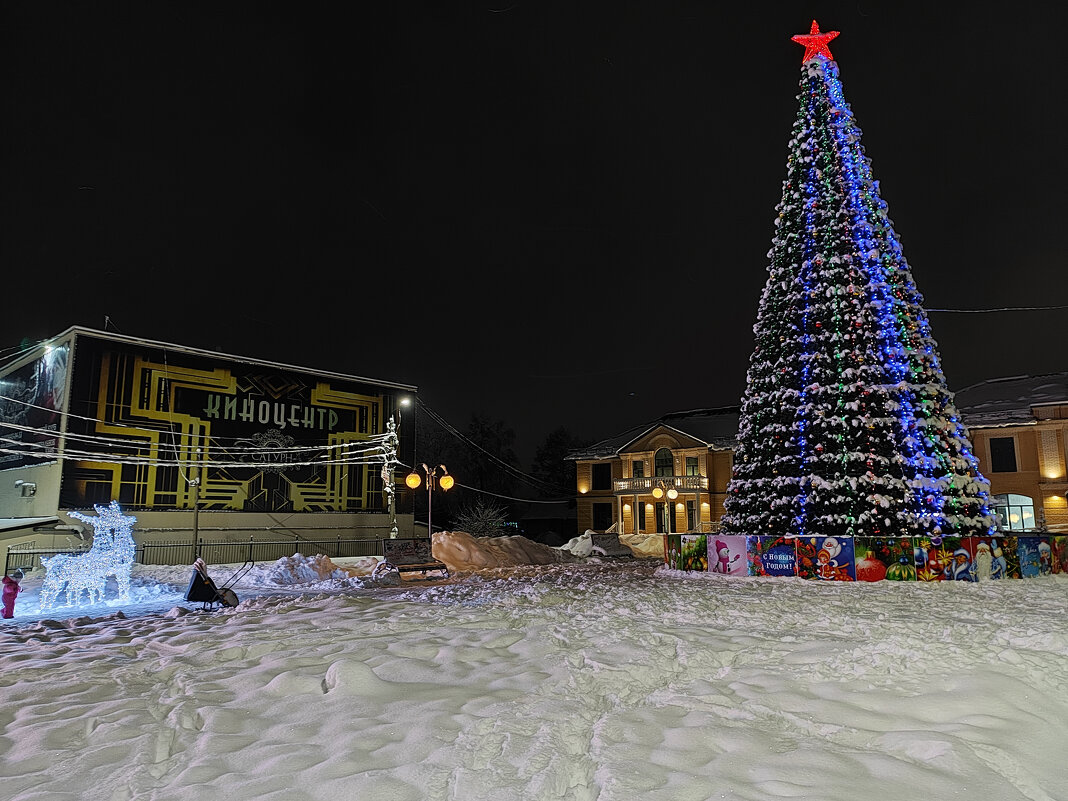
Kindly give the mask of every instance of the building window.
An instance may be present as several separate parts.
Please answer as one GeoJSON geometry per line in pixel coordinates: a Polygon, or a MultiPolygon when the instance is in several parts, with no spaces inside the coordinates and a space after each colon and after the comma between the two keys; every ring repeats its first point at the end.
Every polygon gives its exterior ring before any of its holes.
{"type": "Polygon", "coordinates": [[[687,456],[685,459],[685,475],[690,476],[699,476],[699,461],[698,457],[692,456],[687,456]]]}
{"type": "Polygon", "coordinates": [[[989,439],[989,444],[991,460],[991,472],[1017,472],[1017,465],[1015,447],[1015,441],[1013,437],[998,437],[989,439]]]}
{"type": "Polygon", "coordinates": [[[661,448],[655,454],[654,460],[655,472],[655,477],[669,477],[674,475],[674,462],[672,452],[666,448],[661,448]]]}
{"type": "Polygon", "coordinates": [[[593,530],[599,532],[604,532],[612,526],[613,522],[613,510],[614,504],[610,503],[592,503],[593,521],[593,530]]]}
{"type": "Polygon", "coordinates": [[[632,460],[632,478],[640,478],[644,477],[644,460],[632,460]]]}
{"type": "Polygon", "coordinates": [[[1035,529],[1035,521],[1033,499],[1029,497],[1015,494],[1001,494],[990,497],[995,513],[999,516],[998,531],[1022,531],[1035,529]]]}
{"type": "Polygon", "coordinates": [[[604,463],[602,464],[594,464],[592,467],[592,488],[594,491],[603,490],[612,490],[612,467],[610,463],[604,463]]]}
{"type": "Polygon", "coordinates": [[[646,503],[637,503],[637,510],[638,514],[637,523],[637,532],[645,532],[646,526],[646,503]]]}
{"type": "Polygon", "coordinates": [[[694,531],[698,529],[698,526],[696,518],[696,501],[686,501],[687,521],[687,531],[694,531]]]}

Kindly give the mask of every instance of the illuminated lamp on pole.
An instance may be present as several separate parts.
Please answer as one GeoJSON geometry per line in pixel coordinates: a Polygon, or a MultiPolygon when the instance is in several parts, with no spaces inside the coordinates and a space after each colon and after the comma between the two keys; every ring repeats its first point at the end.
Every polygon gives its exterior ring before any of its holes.
{"type": "Polygon", "coordinates": [[[396,491],[394,473],[394,464],[400,452],[401,409],[407,409],[411,404],[411,397],[403,396],[398,401],[395,411],[395,424],[392,416],[387,425],[387,429],[392,435],[392,442],[393,448],[392,457],[383,469],[383,480],[386,486],[388,502],[388,511],[390,519],[390,539],[397,539],[399,534],[396,516],[396,491]]]}
{"type": "MultiPolygon", "coordinates": [[[[431,514],[432,510],[432,495],[436,485],[443,491],[447,491],[455,485],[454,479],[448,472],[447,468],[443,465],[439,465],[435,468],[429,468],[424,462],[421,466],[426,476],[426,482],[428,498],[428,538],[432,536],[431,514]],[[440,468],[442,472],[441,478],[437,478],[437,472],[440,468]]],[[[411,489],[416,489],[422,484],[422,478],[414,468],[405,479],[405,484],[411,489]]]]}
{"type": "Polygon", "coordinates": [[[657,501],[661,500],[666,496],[671,503],[665,505],[664,533],[670,533],[669,519],[668,515],[674,512],[673,503],[678,497],[678,492],[674,486],[665,489],[665,485],[663,481],[658,481],[651,491],[653,496],[657,501]]]}

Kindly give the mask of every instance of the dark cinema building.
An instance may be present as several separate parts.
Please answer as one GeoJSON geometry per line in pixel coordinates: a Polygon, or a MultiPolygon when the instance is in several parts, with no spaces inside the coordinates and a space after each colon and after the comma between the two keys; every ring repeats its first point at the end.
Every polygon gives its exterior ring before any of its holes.
{"type": "MultiPolygon", "coordinates": [[[[380,444],[391,417],[399,424],[399,400],[416,392],[416,387],[282,364],[74,327],[10,360],[0,371],[0,535],[7,544],[36,540],[39,547],[63,546],[63,539],[78,533],[64,513],[116,500],[139,520],[135,532],[141,539],[187,540],[195,525],[201,535],[265,538],[269,533],[311,539],[338,536],[388,538],[391,522],[381,461],[374,463],[374,446],[380,444]]],[[[402,537],[412,535],[411,512],[396,519],[402,537]]]]}

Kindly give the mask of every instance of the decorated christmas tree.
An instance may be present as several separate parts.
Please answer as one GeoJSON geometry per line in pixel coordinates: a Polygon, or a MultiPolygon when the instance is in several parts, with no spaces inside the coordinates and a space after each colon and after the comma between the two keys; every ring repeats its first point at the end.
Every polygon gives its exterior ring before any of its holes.
{"type": "Polygon", "coordinates": [[[809,34],[792,37],[805,46],[797,118],[793,129],[766,284],[760,300],[746,390],[742,402],[733,476],[725,503],[723,533],[783,536],[964,536],[990,533],[995,521],[988,505],[989,484],[979,473],[968,436],[948,390],[925,310],[861,144],[861,132],[847,103],[828,43],[838,32],[820,33],[815,21],[809,34]]]}

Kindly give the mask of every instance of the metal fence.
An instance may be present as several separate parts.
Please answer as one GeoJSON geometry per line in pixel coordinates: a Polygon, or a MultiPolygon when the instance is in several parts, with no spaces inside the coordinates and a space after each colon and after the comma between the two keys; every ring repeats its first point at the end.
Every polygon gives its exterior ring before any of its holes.
{"type": "Polygon", "coordinates": [[[17,568],[27,572],[42,568],[41,559],[46,559],[59,554],[79,555],[88,552],[89,548],[46,549],[10,547],[7,552],[5,563],[4,575],[8,575],[17,568]]]}
{"type": "MultiPolygon", "coordinates": [[[[331,540],[309,540],[259,541],[250,538],[249,542],[231,541],[206,542],[202,540],[197,542],[194,558],[202,558],[207,564],[222,564],[252,562],[267,562],[298,553],[310,556],[321,554],[334,558],[345,557],[380,556],[383,552],[382,542],[378,539],[344,539],[339,537],[331,540]]],[[[168,562],[150,562],[154,564],[177,564],[192,563],[179,560],[168,562]]]]}
{"type": "MultiPolygon", "coordinates": [[[[345,539],[339,536],[334,539],[309,540],[301,539],[277,540],[256,540],[253,536],[247,541],[223,540],[208,541],[201,539],[195,541],[141,543],[136,549],[134,562],[146,565],[190,565],[199,557],[209,564],[224,564],[252,562],[267,562],[298,553],[310,556],[321,554],[334,558],[347,557],[379,556],[383,554],[382,539],[345,539]]],[[[16,547],[7,549],[4,571],[5,576],[18,567],[27,572],[42,568],[41,559],[60,554],[80,554],[88,552],[89,548],[44,549],[16,547]]]]}

